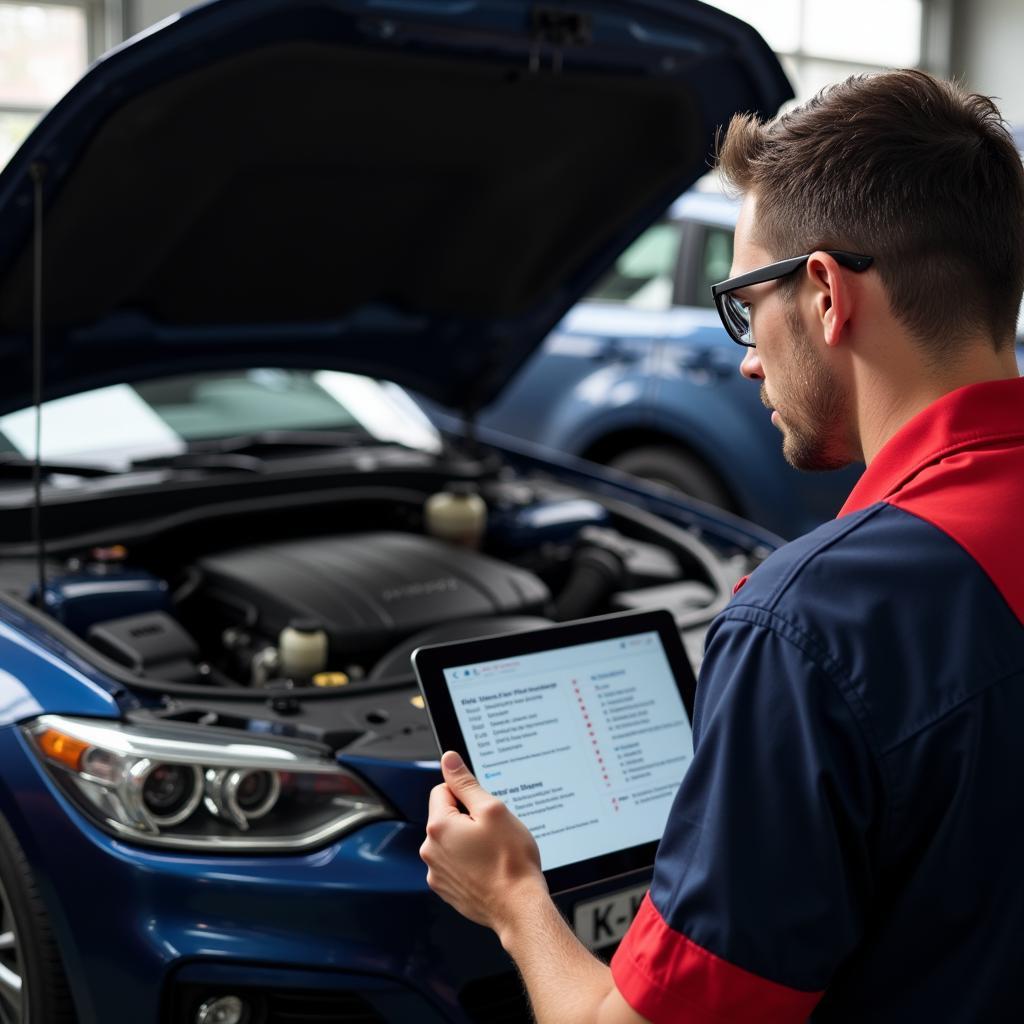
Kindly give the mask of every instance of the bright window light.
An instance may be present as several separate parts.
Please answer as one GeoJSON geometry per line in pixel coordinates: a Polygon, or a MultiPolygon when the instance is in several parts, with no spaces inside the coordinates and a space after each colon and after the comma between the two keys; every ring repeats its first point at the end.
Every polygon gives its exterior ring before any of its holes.
{"type": "Polygon", "coordinates": [[[775,51],[789,53],[797,51],[801,44],[801,0],[709,0],[710,4],[746,21],[754,27],[775,51]]]}
{"type": "Polygon", "coordinates": [[[0,0],[0,169],[6,163],[37,121],[81,76],[88,64],[88,27],[85,5],[61,4],[23,3],[0,0]]]}
{"type": "Polygon", "coordinates": [[[915,66],[920,60],[922,10],[920,0],[859,0],[856,5],[837,4],[832,0],[805,0],[803,44],[802,49],[809,56],[852,61],[864,64],[897,67],[915,66]]]}
{"type": "Polygon", "coordinates": [[[84,8],[73,6],[13,3],[2,0],[0,4],[0,106],[45,108],[56,102],[84,72],[88,58],[86,17],[84,8]]]}
{"type": "Polygon", "coordinates": [[[832,0],[707,0],[713,5],[750,23],[782,59],[801,101],[811,97],[824,86],[844,79],[853,73],[876,71],[891,67],[915,67],[921,62],[923,0],[861,0],[856,4],[840,4],[832,0]]]}

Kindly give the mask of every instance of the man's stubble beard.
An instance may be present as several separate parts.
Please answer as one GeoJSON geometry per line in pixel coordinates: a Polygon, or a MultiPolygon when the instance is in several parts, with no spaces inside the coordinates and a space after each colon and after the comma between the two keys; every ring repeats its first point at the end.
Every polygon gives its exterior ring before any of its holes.
{"type": "MultiPolygon", "coordinates": [[[[785,417],[780,409],[783,429],[783,456],[792,467],[805,471],[825,471],[841,468],[853,461],[845,441],[848,401],[834,375],[803,328],[795,310],[787,309],[786,320],[790,335],[789,344],[790,364],[794,372],[777,397],[786,410],[785,417]]],[[[776,408],[768,399],[766,388],[762,381],[760,398],[767,408],[776,408]]]]}

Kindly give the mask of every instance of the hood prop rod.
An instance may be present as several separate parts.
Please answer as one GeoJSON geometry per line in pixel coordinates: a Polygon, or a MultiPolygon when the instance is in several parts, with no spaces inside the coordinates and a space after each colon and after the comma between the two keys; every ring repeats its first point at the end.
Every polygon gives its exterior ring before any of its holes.
{"type": "Polygon", "coordinates": [[[473,459],[479,459],[482,454],[477,432],[476,413],[474,405],[467,405],[462,412],[463,433],[466,453],[473,459]]]}
{"type": "Polygon", "coordinates": [[[33,256],[33,402],[35,409],[35,449],[32,478],[34,495],[32,521],[32,526],[37,553],[38,588],[37,603],[40,608],[45,608],[46,564],[46,550],[42,522],[42,463],[41,444],[42,422],[43,336],[43,182],[46,175],[46,165],[39,161],[31,163],[30,173],[33,183],[34,201],[33,256]]]}

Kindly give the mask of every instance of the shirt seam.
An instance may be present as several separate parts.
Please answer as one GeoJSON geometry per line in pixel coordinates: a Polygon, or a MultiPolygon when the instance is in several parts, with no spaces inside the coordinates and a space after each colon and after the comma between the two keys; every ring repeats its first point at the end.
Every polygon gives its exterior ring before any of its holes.
{"type": "MultiPolygon", "coordinates": [[[[878,501],[849,514],[849,521],[843,524],[842,528],[829,533],[795,562],[779,580],[768,595],[763,605],[748,604],[749,607],[763,608],[771,611],[811,560],[822,552],[845,538],[852,532],[886,507],[885,501],[878,501]]],[[[734,603],[727,606],[723,614],[738,606],[734,603]]]]}
{"type": "Polygon", "coordinates": [[[752,604],[731,605],[718,617],[722,620],[741,621],[770,631],[783,641],[797,648],[830,680],[842,699],[882,777],[887,797],[883,814],[882,835],[892,835],[895,828],[897,812],[906,805],[889,759],[907,743],[940,724],[947,717],[993,688],[1024,673],[1024,666],[1016,666],[990,680],[982,686],[946,707],[938,714],[888,746],[883,746],[872,726],[870,716],[855,689],[852,677],[844,671],[841,662],[803,629],[777,612],[752,604]]]}
{"type": "Polygon", "coordinates": [[[1024,666],[1018,666],[990,680],[982,686],[942,709],[937,715],[900,738],[880,753],[883,758],[890,756],[900,750],[904,745],[920,736],[924,733],[942,723],[946,718],[974,700],[985,694],[995,687],[1015,678],[1024,676],[1024,666]]]}
{"type": "Polygon", "coordinates": [[[865,741],[875,758],[882,756],[882,746],[871,725],[870,718],[858,695],[853,689],[852,678],[843,671],[840,661],[799,626],[775,611],[750,604],[738,606],[731,606],[719,616],[721,620],[740,620],[767,629],[792,646],[796,647],[828,677],[847,705],[857,705],[848,708],[860,730],[865,733],[865,741]],[[756,621],[763,617],[773,621],[756,621]]]}
{"type": "Polygon", "coordinates": [[[852,679],[843,669],[842,663],[816,640],[797,625],[775,611],[752,604],[731,605],[719,615],[719,619],[742,621],[770,631],[783,641],[796,648],[828,678],[842,700],[864,745],[876,766],[882,779],[886,797],[883,811],[882,834],[888,834],[895,825],[894,817],[897,800],[898,787],[866,708],[855,690],[852,679]]]}
{"type": "MultiPolygon", "coordinates": [[[[1024,672],[1024,663],[1009,667],[970,692],[957,697],[940,709],[936,709],[930,718],[913,727],[880,752],[884,757],[897,750],[905,743],[938,723],[971,700],[1008,679],[1024,672]]],[[[941,525],[914,510],[893,502],[899,498],[892,496],[882,502],[895,511],[911,517],[924,526],[936,531],[947,541],[957,547],[975,566],[988,582],[997,598],[1002,604],[1010,618],[1019,621],[1019,617],[999,587],[986,570],[956,536],[950,533],[941,525]]]]}

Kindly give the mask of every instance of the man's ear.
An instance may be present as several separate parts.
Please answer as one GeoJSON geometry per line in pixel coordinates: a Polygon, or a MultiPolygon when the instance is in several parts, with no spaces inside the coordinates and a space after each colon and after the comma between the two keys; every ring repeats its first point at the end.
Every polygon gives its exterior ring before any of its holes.
{"type": "Polygon", "coordinates": [[[832,256],[822,251],[817,251],[810,256],[806,268],[806,273],[814,289],[813,307],[815,320],[819,325],[826,344],[831,347],[838,345],[842,339],[845,328],[852,314],[852,294],[842,269],[832,256]]]}

